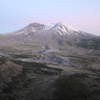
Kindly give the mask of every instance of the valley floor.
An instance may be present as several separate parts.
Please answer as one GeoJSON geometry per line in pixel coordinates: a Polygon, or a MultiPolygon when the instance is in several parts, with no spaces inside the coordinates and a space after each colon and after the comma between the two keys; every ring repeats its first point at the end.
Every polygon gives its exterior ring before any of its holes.
{"type": "MultiPolygon", "coordinates": [[[[65,75],[67,76],[74,75],[75,78],[80,78],[80,79],[83,83],[87,84],[95,96],[95,97],[100,98],[99,94],[100,90],[100,70],[92,69],[86,69],[78,68],[67,66],[56,65],[48,64],[47,65],[39,63],[31,62],[27,62],[23,61],[13,60],[12,62],[18,65],[22,66],[22,73],[17,76],[12,78],[12,81],[8,83],[4,83],[8,86],[2,90],[0,97],[1,96],[0,100],[6,100],[7,97],[10,100],[52,100],[51,97],[52,97],[51,95],[53,88],[53,84],[57,78],[58,79],[60,75],[61,76],[65,75]],[[79,74],[76,74],[77,73],[79,74]]],[[[94,98],[93,100],[95,100],[94,98]]]]}

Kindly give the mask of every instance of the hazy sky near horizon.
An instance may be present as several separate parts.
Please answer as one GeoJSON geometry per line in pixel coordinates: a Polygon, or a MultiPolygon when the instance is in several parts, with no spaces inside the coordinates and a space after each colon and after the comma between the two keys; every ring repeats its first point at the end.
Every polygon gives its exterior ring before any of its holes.
{"type": "Polygon", "coordinates": [[[0,0],[0,33],[5,33],[10,32],[21,29],[30,23],[36,22],[41,23],[52,23],[63,22],[73,27],[75,27],[80,29],[86,32],[91,33],[96,35],[100,35],[100,0],[0,0]]]}

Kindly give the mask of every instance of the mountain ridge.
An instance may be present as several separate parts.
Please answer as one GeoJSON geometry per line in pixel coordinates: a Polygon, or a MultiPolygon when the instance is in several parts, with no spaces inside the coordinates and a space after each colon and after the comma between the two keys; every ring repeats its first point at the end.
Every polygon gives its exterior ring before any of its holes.
{"type": "MultiPolygon", "coordinates": [[[[27,35],[28,30],[29,31],[33,32],[46,31],[51,31],[56,30],[57,31],[58,29],[61,36],[63,34],[61,32],[69,34],[69,32],[73,31],[77,33],[81,32],[84,32],[79,29],[75,28],[74,28],[62,22],[47,24],[42,24],[34,22],[35,23],[31,23],[22,29],[20,30],[8,33],[3,34],[6,35],[17,35],[22,34],[20,32],[24,30],[25,34],[27,35]],[[18,32],[18,34],[13,34],[17,32],[18,32]]],[[[77,35],[79,34],[75,34],[77,35]]],[[[85,33],[86,33],[86,32],[85,31],[85,33]]],[[[88,32],[88,34],[89,34],[89,33],[88,32]]]]}
{"type": "Polygon", "coordinates": [[[36,52],[40,51],[47,46],[51,49],[51,48],[57,50],[65,50],[69,51],[69,49],[73,49],[72,48],[76,50],[77,48],[77,50],[81,47],[86,49],[88,48],[92,49],[96,49],[96,48],[94,48],[95,43],[97,46],[97,49],[100,49],[99,45],[97,41],[99,41],[99,37],[80,30],[76,28],[74,28],[62,22],[47,24],[42,24],[38,23],[34,22],[36,23],[31,23],[23,28],[17,31],[12,32],[4,34],[0,36],[0,47],[4,45],[11,49],[12,46],[13,50],[14,50],[18,49],[32,51],[36,51],[36,52]],[[93,42],[93,43],[91,42],[92,40],[93,42]],[[90,45],[93,44],[92,46],[90,45]],[[31,45],[31,49],[30,47],[31,45]],[[84,42],[85,41],[87,42],[84,42]],[[89,45],[86,45],[87,44],[89,45]]]}

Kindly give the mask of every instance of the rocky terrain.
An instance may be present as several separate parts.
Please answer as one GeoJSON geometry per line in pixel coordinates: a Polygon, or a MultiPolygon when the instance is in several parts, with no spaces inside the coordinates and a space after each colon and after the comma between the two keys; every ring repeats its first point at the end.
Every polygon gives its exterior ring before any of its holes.
{"type": "Polygon", "coordinates": [[[28,25],[22,29],[14,32],[3,34],[0,37],[0,51],[5,54],[7,55],[8,53],[9,57],[16,55],[18,57],[13,58],[12,59],[22,60],[31,62],[32,61],[40,63],[55,64],[67,66],[72,66],[81,68],[87,67],[81,64],[83,63],[77,62],[73,62],[71,59],[71,56],[69,57],[67,56],[72,55],[73,57],[73,55],[84,56],[84,58],[86,58],[85,56],[96,56],[100,55],[100,37],[85,32],[78,29],[65,24],[65,23],[60,22],[58,23],[44,24],[36,23],[32,23],[28,25]],[[29,57],[24,57],[26,58],[19,56],[19,58],[17,55],[25,55],[29,57]],[[35,58],[34,56],[35,54],[35,58]]]}
{"type": "Polygon", "coordinates": [[[22,29],[14,32],[2,34],[0,34],[0,94],[0,100],[47,100],[47,98],[49,98],[48,100],[52,100],[52,97],[50,93],[52,93],[53,88],[52,87],[53,82],[60,76],[66,75],[67,77],[76,73],[82,74],[83,76],[79,75],[78,74],[79,79],[81,76],[82,80],[80,80],[90,87],[92,87],[91,91],[94,92],[94,95],[98,96],[97,100],[99,100],[99,92],[100,84],[99,85],[100,78],[99,80],[100,74],[100,37],[98,36],[93,35],[80,30],[81,29],[74,28],[61,22],[57,23],[45,24],[36,23],[32,23],[28,25],[22,29]],[[84,74],[85,76],[87,75],[84,80],[84,74]],[[97,85],[98,89],[96,87],[97,85]]]}

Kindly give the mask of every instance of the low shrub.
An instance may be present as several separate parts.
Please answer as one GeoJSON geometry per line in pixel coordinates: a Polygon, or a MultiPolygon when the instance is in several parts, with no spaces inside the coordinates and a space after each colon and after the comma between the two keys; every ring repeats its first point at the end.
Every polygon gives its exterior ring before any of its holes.
{"type": "Polygon", "coordinates": [[[92,97],[92,93],[87,85],[83,83],[78,79],[74,77],[72,76],[74,75],[72,75],[68,77],[64,76],[59,77],[54,83],[53,85],[54,89],[52,93],[53,98],[51,99],[54,100],[93,100],[92,97]]]}

